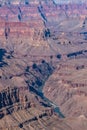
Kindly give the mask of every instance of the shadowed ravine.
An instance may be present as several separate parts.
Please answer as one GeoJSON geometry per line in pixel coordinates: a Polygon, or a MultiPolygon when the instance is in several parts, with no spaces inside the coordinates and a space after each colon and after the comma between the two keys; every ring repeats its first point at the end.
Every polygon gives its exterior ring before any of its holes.
{"type": "MultiPolygon", "coordinates": [[[[54,70],[52,67],[51,68],[49,64],[50,70],[49,68],[50,72],[49,70],[49,76],[48,74],[46,79],[44,79],[44,83],[43,81],[42,86],[41,84],[40,87],[38,83],[38,89],[35,89],[35,86],[32,85],[31,87],[29,84],[29,82],[27,82],[29,87],[29,90],[41,98],[46,104],[43,105],[46,106],[44,105],[48,106],[53,107],[55,112],[61,117],[64,118],[65,117],[62,113],[57,105],[51,101],[46,97],[44,96],[43,89],[45,83],[48,79],[50,76],[50,74],[51,76],[54,70]]],[[[47,74],[46,72],[45,74],[47,74]]],[[[47,64],[47,63],[46,62],[46,64],[47,64]]],[[[45,64],[44,63],[44,65],[45,65],[45,64]]],[[[38,69],[38,66],[37,67],[38,69]]],[[[45,70],[44,69],[44,71],[45,71],[45,70]]],[[[45,76],[45,75],[44,74],[44,76],[45,76]]]]}

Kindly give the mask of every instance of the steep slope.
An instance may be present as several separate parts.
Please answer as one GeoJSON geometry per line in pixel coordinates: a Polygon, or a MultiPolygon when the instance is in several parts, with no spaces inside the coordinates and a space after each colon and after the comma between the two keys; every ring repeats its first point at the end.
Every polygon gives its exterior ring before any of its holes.
{"type": "Polygon", "coordinates": [[[44,87],[44,92],[46,97],[53,101],[60,106],[61,110],[67,118],[68,117],[76,117],[81,115],[85,115],[83,116],[87,117],[87,103],[86,105],[87,97],[87,92],[86,94],[87,88],[87,84],[86,77],[87,73],[86,68],[87,61],[86,57],[84,60],[82,57],[79,57],[79,59],[75,59],[67,60],[67,62],[61,62],[57,68],[57,69],[49,79],[46,83],[44,87]]]}

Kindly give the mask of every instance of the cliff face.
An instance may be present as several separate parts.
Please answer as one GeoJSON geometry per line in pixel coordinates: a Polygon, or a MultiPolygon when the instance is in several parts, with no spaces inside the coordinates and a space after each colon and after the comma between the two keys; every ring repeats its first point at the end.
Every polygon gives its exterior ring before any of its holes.
{"type": "MultiPolygon", "coordinates": [[[[49,2],[47,1],[41,1],[39,2],[38,0],[36,1],[29,1],[29,2],[29,4],[23,4],[27,2],[28,2],[28,1],[24,2],[24,1],[21,2],[19,1],[17,6],[13,3],[16,2],[16,1],[8,1],[7,3],[11,2],[10,3],[9,5],[7,4],[1,6],[0,9],[0,36],[5,38],[6,39],[10,37],[10,39],[15,36],[15,38],[18,37],[18,39],[24,40],[20,37],[24,37],[24,36],[28,39],[29,43],[31,43],[35,45],[34,43],[34,39],[39,44],[35,44],[38,46],[42,45],[43,43],[46,47],[47,45],[48,44],[44,44],[44,30],[45,30],[49,29],[51,38],[52,39],[59,39],[58,41],[62,43],[64,43],[64,39],[62,39],[61,40],[62,34],[65,39],[65,42],[69,42],[68,36],[70,32],[71,30],[74,38],[74,31],[77,37],[79,35],[78,31],[81,31],[81,27],[84,26],[86,26],[86,18],[85,20],[86,14],[86,6],[84,3],[82,6],[78,5],[71,4],[67,5],[55,5],[53,1],[51,0],[49,2]],[[64,29],[65,31],[68,27],[67,33],[63,34],[62,33],[64,29]],[[74,25],[74,30],[72,31],[74,25]],[[68,25],[72,25],[71,27],[68,25]],[[61,33],[58,33],[59,32],[61,33]]],[[[6,3],[4,0],[3,3],[6,3]]],[[[82,29],[85,30],[85,28],[82,29]]],[[[69,40],[74,40],[72,39],[71,39],[69,40]]],[[[56,40],[54,41],[57,42],[56,40]]]]}
{"type": "Polygon", "coordinates": [[[19,92],[17,88],[15,88],[11,90],[8,88],[8,90],[5,90],[0,93],[0,109],[4,107],[9,106],[17,102],[19,102],[19,92]]]}

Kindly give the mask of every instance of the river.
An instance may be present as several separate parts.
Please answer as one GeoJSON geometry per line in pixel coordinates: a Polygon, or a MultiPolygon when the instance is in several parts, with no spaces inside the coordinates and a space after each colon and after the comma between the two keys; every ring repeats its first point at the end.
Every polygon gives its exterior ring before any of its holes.
{"type": "Polygon", "coordinates": [[[43,92],[40,92],[33,87],[30,87],[29,85],[29,90],[37,95],[45,102],[46,102],[47,106],[53,107],[54,109],[54,113],[55,111],[58,115],[59,116],[62,118],[64,118],[65,117],[60,110],[60,109],[56,104],[51,101],[46,97],[45,97],[43,92]]]}

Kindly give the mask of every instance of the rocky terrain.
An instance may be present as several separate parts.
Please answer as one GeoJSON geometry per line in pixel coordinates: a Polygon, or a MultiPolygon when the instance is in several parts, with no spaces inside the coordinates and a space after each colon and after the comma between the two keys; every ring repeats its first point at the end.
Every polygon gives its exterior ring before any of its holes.
{"type": "Polygon", "coordinates": [[[57,4],[52,0],[46,1],[48,0],[0,0],[0,130],[78,130],[76,129],[83,130],[81,129],[87,130],[87,83],[86,79],[87,73],[87,35],[87,3],[79,4],[74,3],[70,4],[57,4]]]}

